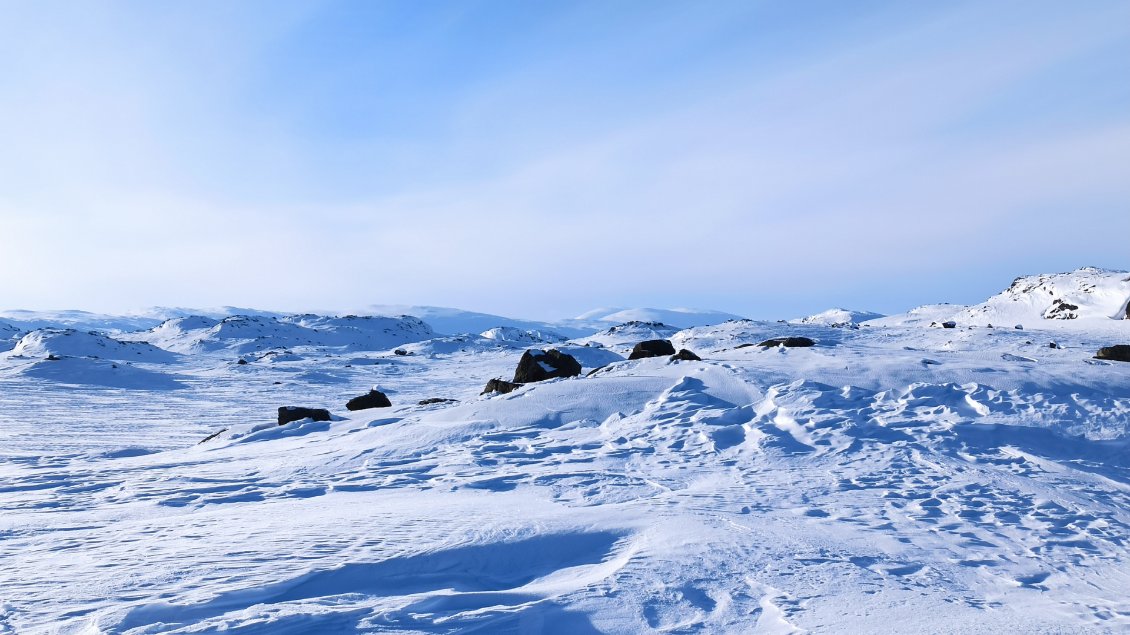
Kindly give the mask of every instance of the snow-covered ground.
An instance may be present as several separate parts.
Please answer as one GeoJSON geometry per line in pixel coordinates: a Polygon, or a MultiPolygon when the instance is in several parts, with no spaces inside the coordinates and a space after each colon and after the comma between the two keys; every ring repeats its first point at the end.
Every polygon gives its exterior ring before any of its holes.
{"type": "Polygon", "coordinates": [[[607,633],[673,632],[842,633],[1126,632],[1130,618],[1130,364],[1092,359],[1099,347],[1130,343],[1129,274],[1089,269],[1062,275],[1022,278],[1002,295],[976,307],[934,306],[891,317],[835,310],[795,323],[734,320],[689,328],[643,320],[624,325],[598,324],[582,335],[515,320],[487,325],[474,313],[466,333],[452,332],[459,314],[445,310],[443,328],[422,319],[259,315],[245,318],[179,313],[169,321],[93,334],[43,314],[1,332],[0,442],[0,633],[350,633],[354,632],[607,633]],[[509,394],[479,395],[490,378],[509,379],[526,346],[563,349],[584,366],[581,376],[529,384],[509,394]],[[633,343],[658,336],[697,353],[703,361],[626,360],[633,343]],[[335,420],[275,425],[276,409],[284,404],[329,408],[335,420]],[[389,395],[394,407],[350,412],[343,404],[375,386],[389,395]],[[813,348],[760,347],[758,342],[781,335],[811,337],[813,348]]]}

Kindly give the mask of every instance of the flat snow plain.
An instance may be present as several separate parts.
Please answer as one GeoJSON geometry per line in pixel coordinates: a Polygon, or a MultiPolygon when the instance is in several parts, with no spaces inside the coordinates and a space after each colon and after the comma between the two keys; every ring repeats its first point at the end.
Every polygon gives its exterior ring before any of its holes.
{"type": "MultiPolygon", "coordinates": [[[[488,378],[509,378],[524,347],[489,338],[430,337],[398,346],[415,354],[315,345],[276,351],[184,346],[174,359],[120,360],[69,356],[57,361],[6,354],[0,373],[0,633],[598,633],[1000,633],[1126,632],[1130,627],[1130,364],[1091,359],[1098,346],[1130,342],[1130,321],[1047,321],[1020,329],[980,326],[945,329],[888,319],[862,329],[740,320],[679,331],[670,337],[704,361],[616,360],[589,376],[530,384],[510,394],[479,396],[488,378]],[[274,425],[276,407],[290,404],[330,408],[338,420],[274,425]],[[375,385],[389,394],[394,407],[348,413],[343,402],[375,385]],[[786,334],[817,341],[813,348],[737,347],[786,334]],[[415,405],[434,396],[457,402],[415,405]]],[[[589,369],[627,355],[631,328],[584,338],[607,348],[562,344],[589,369]]]]}

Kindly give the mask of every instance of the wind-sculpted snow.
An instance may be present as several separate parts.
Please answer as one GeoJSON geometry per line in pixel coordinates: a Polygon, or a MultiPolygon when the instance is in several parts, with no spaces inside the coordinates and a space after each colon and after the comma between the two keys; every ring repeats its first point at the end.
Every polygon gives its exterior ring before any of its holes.
{"type": "Polygon", "coordinates": [[[478,395],[487,379],[511,374],[523,350],[475,336],[434,338],[403,345],[405,354],[304,345],[237,365],[227,348],[199,350],[168,364],[133,364],[145,370],[168,367],[183,387],[168,391],[55,384],[10,369],[0,372],[2,446],[0,452],[0,632],[116,633],[594,632],[866,632],[871,633],[1122,632],[1130,623],[1130,365],[1092,359],[1096,346],[1130,333],[1113,331],[863,326],[858,329],[744,320],[674,332],[633,325],[632,337],[659,333],[700,354],[704,361],[624,360],[621,341],[562,344],[592,374],[528,384],[506,395],[478,395]],[[274,424],[282,404],[329,408],[335,419],[274,424]],[[378,384],[393,407],[347,413],[344,402],[378,384]],[[760,340],[793,335],[816,340],[811,348],[759,347],[760,340]]]}

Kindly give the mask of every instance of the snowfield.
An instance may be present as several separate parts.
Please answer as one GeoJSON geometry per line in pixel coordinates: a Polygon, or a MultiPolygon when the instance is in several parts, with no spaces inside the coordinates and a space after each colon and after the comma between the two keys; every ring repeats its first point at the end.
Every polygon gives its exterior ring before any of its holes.
{"type": "MultiPolygon", "coordinates": [[[[485,325],[483,314],[466,314],[467,332],[455,332],[461,313],[437,309],[442,328],[417,317],[377,317],[176,315],[163,323],[97,317],[129,328],[76,331],[72,311],[55,325],[42,313],[0,329],[0,435],[0,633],[686,633],[1113,633],[1130,628],[1130,363],[1093,359],[1099,347],[1130,343],[1130,273],[1091,269],[1018,279],[1009,290],[975,307],[937,305],[890,317],[841,309],[790,322],[734,320],[686,328],[649,319],[610,326],[600,310],[586,333],[516,319],[485,325]],[[508,394],[480,394],[489,379],[511,377],[525,348],[559,348],[581,363],[581,375],[527,384],[508,394]],[[703,360],[627,359],[634,343],[665,338],[703,360]],[[275,424],[277,408],[290,405],[330,409],[333,420],[275,424]],[[377,387],[394,406],[348,412],[344,402],[377,387]],[[759,346],[767,338],[811,337],[812,347],[759,346]]],[[[634,319],[657,311],[621,311],[634,319]]]]}

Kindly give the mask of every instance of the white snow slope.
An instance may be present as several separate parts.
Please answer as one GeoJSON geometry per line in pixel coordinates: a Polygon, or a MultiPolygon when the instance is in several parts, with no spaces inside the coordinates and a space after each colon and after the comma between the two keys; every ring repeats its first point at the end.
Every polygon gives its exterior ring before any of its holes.
{"type": "Polygon", "coordinates": [[[487,379],[511,375],[522,349],[484,345],[436,346],[415,355],[298,345],[282,360],[233,364],[229,349],[199,348],[168,363],[134,363],[136,369],[175,372],[183,388],[164,391],[82,384],[0,371],[0,633],[804,633],[1116,633],[1130,628],[1130,364],[1092,359],[1097,347],[1130,342],[1130,320],[1107,320],[1098,332],[1082,317],[1014,329],[866,323],[861,329],[741,320],[679,331],[671,340],[698,353],[704,361],[622,360],[609,350],[577,342],[563,347],[610,363],[588,376],[529,384],[508,395],[479,395],[487,379]],[[336,420],[275,425],[275,409],[283,404],[330,408],[336,420]],[[348,412],[343,402],[377,385],[389,395],[394,407],[348,412]],[[756,347],[762,339],[788,335],[815,339],[812,348],[756,347]],[[433,396],[457,401],[416,405],[433,396]]]}

